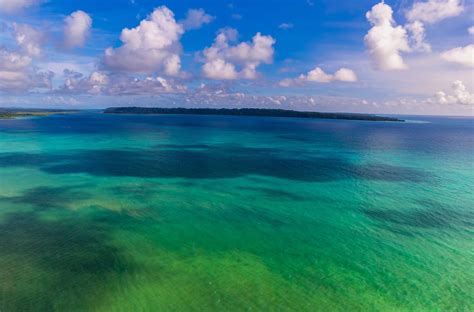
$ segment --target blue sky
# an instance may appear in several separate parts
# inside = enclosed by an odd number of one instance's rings
[[[337,111],[412,114],[436,114],[473,115],[474,101],[474,38],[473,1],[452,0],[348,1],[285,0],[263,1],[170,1],[126,0],[108,1],[0,0],[0,106],[59,107],[94,108],[123,105],[217,107],[265,107],[320,111]]]

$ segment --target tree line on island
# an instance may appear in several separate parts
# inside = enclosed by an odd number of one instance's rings
[[[79,112],[76,110],[71,110],[49,109],[31,109],[11,108],[0,108],[0,119],[13,119],[21,117],[36,117],[47,116],[55,114],[61,114],[72,113]]]
[[[368,114],[348,113],[333,113],[319,112],[299,111],[280,109],[245,108],[170,108],[148,107],[112,107],[104,110],[103,112],[107,114],[165,114],[198,115],[218,115],[241,116],[281,117],[306,118],[336,119],[353,120],[382,121],[390,121],[403,122],[404,120],[398,118]]]

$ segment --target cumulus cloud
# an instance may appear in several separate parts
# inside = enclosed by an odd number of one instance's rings
[[[42,33],[28,25],[12,23],[12,36],[17,45],[13,48],[9,49],[0,47],[0,91],[7,92],[18,92],[38,88],[51,88],[53,73],[49,71],[41,71],[33,65],[34,58],[40,56],[41,52]]]
[[[64,81],[64,85],[60,87],[60,91],[66,93],[78,93],[101,94],[105,90],[109,83],[109,77],[104,73],[96,71],[92,72],[88,77],[84,77],[83,74],[78,72],[66,69],[64,71],[65,80]]]
[[[295,26],[291,23],[283,23],[279,25],[278,28],[283,29],[290,29],[294,27]]]
[[[28,25],[24,24],[20,24],[14,23],[13,26],[13,35],[18,45],[23,51],[26,55],[35,57],[40,56],[41,52],[41,45],[43,41],[44,37],[43,33],[36,29]]]
[[[459,15],[464,9],[464,8],[460,0],[429,0],[425,2],[415,2],[409,11],[407,11],[405,15],[409,23],[405,27],[410,34],[410,43],[414,51],[427,52],[431,52],[431,47],[425,40],[425,30],[424,23],[433,24],[447,18]]]
[[[355,72],[350,69],[344,68],[342,68],[337,71],[336,71],[334,75],[334,79],[335,81],[350,82],[356,82],[358,79],[355,73]]]
[[[279,82],[279,85],[283,87],[288,87],[296,85],[302,85],[308,82],[328,83],[337,81],[344,82],[355,82],[358,80],[357,76],[353,70],[346,68],[341,68],[333,74],[328,74],[323,70],[319,67],[317,67],[306,74],[301,74],[298,78],[292,79],[285,79]]]
[[[0,3],[0,12],[6,13],[8,14],[12,14],[25,9],[31,6],[38,4],[42,2],[42,0],[1,0]]]
[[[300,75],[298,79],[302,81],[306,81],[324,83],[332,82],[333,76],[325,73],[321,68],[318,67],[310,71],[305,75],[305,74]]]
[[[37,88],[51,88],[51,82],[53,75],[53,73],[49,71],[40,71],[36,68],[32,66],[32,59],[30,56],[14,51],[8,51],[0,48],[0,91],[9,92],[17,92]]]
[[[474,35],[474,26],[472,26],[468,28],[468,32],[470,35]]]
[[[365,43],[368,49],[371,58],[375,68],[382,70],[397,70],[406,69],[407,67],[401,55],[401,52],[407,52],[411,51],[408,41],[406,30],[400,26],[396,26],[392,16],[393,16],[393,11],[391,7],[383,2],[374,5],[370,11],[366,13],[366,17],[373,27],[369,31],[365,37]]]
[[[461,0],[429,0],[425,2],[418,2],[414,3],[411,9],[406,12],[406,19],[412,22],[417,21],[426,23],[431,24],[435,23],[447,18],[456,16],[460,14],[464,9]]]
[[[103,62],[106,68],[113,70],[136,72],[162,72],[168,75],[175,75],[179,74],[181,66],[181,58],[180,60],[181,46],[179,41],[184,31],[182,25],[178,24],[175,19],[173,12],[164,5],[155,9],[151,15],[145,19],[141,21],[139,26],[131,29],[126,28],[122,30],[120,39],[123,43],[121,47],[115,48],[110,47],[105,50]]]
[[[463,47],[459,47],[446,51],[441,54],[441,56],[445,61],[459,64],[460,65],[467,67],[474,67],[474,44],[470,44],[470,45]]]
[[[251,42],[242,42],[235,45],[231,45],[237,38],[237,31],[233,29],[222,29],[215,39],[211,47],[205,49],[203,52],[205,59],[205,63],[202,68],[204,76],[211,79],[255,79],[257,76],[257,68],[261,63],[269,64],[273,61],[274,47],[275,40],[270,36],[265,36],[258,33],[253,37]]]
[[[453,82],[452,87],[452,94],[446,94],[445,92],[441,91],[436,94],[436,99],[437,103],[442,104],[453,104],[474,106],[474,93],[470,93],[466,88],[463,82],[458,80],[458,81]]]
[[[214,17],[208,14],[202,9],[189,9],[187,13],[187,15],[185,19],[180,21],[180,23],[183,27],[185,30],[196,29],[201,28],[204,24],[208,24],[212,22],[214,19]]]
[[[253,107],[278,108],[316,111],[328,111],[355,110],[366,111],[366,108],[373,105],[365,103],[362,99],[320,95],[314,96],[263,95],[253,94],[233,91],[228,89],[226,84],[202,84],[197,88],[185,93],[170,104],[182,106],[205,107],[210,107],[214,106],[221,107]]]
[[[32,58],[31,57],[17,52],[9,51],[4,49],[0,49],[0,70],[5,70],[14,71],[23,69],[27,67],[31,64],[32,60]]]
[[[179,93],[185,91],[186,87],[171,80],[156,76],[157,77],[149,76],[142,78],[133,77],[125,74],[109,74],[99,71],[93,71],[90,75],[86,76],[78,72],[66,69],[64,72],[64,84],[54,92],[64,94],[80,94],[103,95],[138,95],[145,94],[149,95],[167,93]]]
[[[81,47],[84,45],[88,35],[89,35],[92,24],[92,20],[90,16],[86,13],[79,10],[74,12],[70,15],[65,18],[64,23],[64,45],[68,48]]]
[[[40,71],[34,68],[30,68],[30,69],[22,71],[6,71],[0,70],[0,91],[11,92],[15,92],[26,91],[37,88],[46,88],[50,89],[52,86],[52,79],[54,75],[51,71]]]
[[[411,46],[414,50],[422,52],[429,52],[431,51],[431,47],[425,40],[425,29],[423,24],[419,21],[415,21],[404,26],[409,31],[410,35]]]
[[[224,59],[218,58],[212,59],[207,61],[203,66],[203,72],[206,77],[212,79],[227,79],[229,80],[238,78],[238,73],[233,63],[227,63]]]

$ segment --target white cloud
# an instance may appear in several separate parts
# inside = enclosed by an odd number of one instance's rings
[[[353,70],[345,68],[342,68],[337,71],[336,71],[334,75],[334,79],[335,81],[350,82],[355,82],[358,80],[357,76]]]
[[[474,44],[470,44],[470,45],[463,47],[459,47],[446,51],[441,54],[441,57],[446,61],[459,64],[466,67],[474,67]]]
[[[64,84],[60,89],[63,93],[80,93],[99,94],[103,92],[109,84],[109,80],[108,76],[104,73],[96,71],[92,72],[88,77],[84,77],[81,73],[66,69],[64,72],[65,79]]]
[[[468,32],[470,35],[474,35],[474,26],[472,26],[468,28]]]
[[[27,91],[31,89],[40,88],[46,88],[50,89],[52,85],[51,81],[54,74],[50,72],[39,71],[33,68],[30,69],[23,71],[0,71],[0,91],[9,92],[15,93],[13,92]]]
[[[367,112],[367,109],[374,106],[361,99],[350,97],[326,96],[322,95],[310,96],[270,95],[259,95],[233,91],[226,88],[226,84],[210,85],[202,84],[197,88],[185,93],[170,104],[182,106],[201,107],[232,107],[236,108],[241,107],[251,107],[293,109],[307,111],[352,111]]]
[[[41,54],[41,45],[45,36],[39,31],[25,24],[19,24],[13,23],[13,34],[15,39],[17,43],[26,54],[30,56],[36,57]]]
[[[332,81],[333,77],[334,76],[325,73],[321,68],[318,67],[310,71],[305,75],[304,74],[300,75],[298,79],[302,81],[306,81],[324,83],[328,83]]]
[[[298,78],[292,79],[285,79],[279,82],[279,85],[283,87],[288,87],[296,85],[302,85],[308,82],[328,83],[337,81],[344,82],[356,82],[358,78],[354,71],[350,69],[346,68],[341,68],[333,74],[328,74],[323,70],[319,67],[317,67],[306,74],[301,74]]]
[[[163,72],[168,75],[175,75],[179,74],[181,66],[180,54],[181,52],[181,46],[179,41],[184,31],[182,26],[176,22],[173,12],[163,5],[155,9],[149,17],[141,21],[139,26],[131,29],[126,28],[122,30],[120,39],[124,44],[117,48],[106,48],[104,56],[103,63],[108,69],[135,72]]]
[[[9,51],[8,51],[4,49],[0,49],[0,70],[4,70],[13,71],[21,70],[28,67],[31,63],[32,62],[32,58],[30,56],[21,54],[17,52]]]
[[[92,24],[92,20],[90,16],[86,13],[79,10],[72,13],[72,14],[65,18],[64,23],[64,45],[68,48],[81,47],[84,45],[88,35],[89,35]]]
[[[231,15],[231,18],[235,20],[240,20],[242,19],[242,15],[237,13],[235,13]]]
[[[229,79],[229,80],[238,78],[238,74],[235,67],[232,63],[228,63],[220,58],[216,58],[218,59],[213,59],[206,62],[203,66],[203,72],[206,77],[212,79]]]
[[[283,29],[290,29],[294,27],[295,26],[291,23],[283,23],[279,25],[278,28]]]
[[[214,17],[208,14],[202,9],[189,9],[186,18],[180,22],[185,30],[193,29],[197,29],[201,27],[205,24],[211,23],[214,19]]]
[[[24,91],[35,88],[51,88],[51,80],[53,76],[53,73],[48,71],[42,72],[32,66],[32,57],[17,52],[0,49],[0,91],[9,92],[13,92]]]
[[[104,72],[96,71],[92,72],[89,76],[85,76],[81,73],[70,70],[65,70],[64,73],[65,78],[64,83],[55,93],[68,94],[116,95],[133,95],[146,94],[179,93],[185,91],[186,87],[171,80],[156,76],[157,77],[149,76],[142,78],[138,78],[123,74],[108,74]]]
[[[416,21],[405,25],[405,29],[407,29],[410,34],[410,39],[412,48],[417,51],[424,52],[429,52],[431,51],[431,47],[425,40],[425,29],[423,24],[419,21]]]
[[[0,0],[0,12],[3,12],[8,14],[12,14],[25,9],[31,6],[38,4],[42,2],[42,0]]]
[[[445,92],[441,91],[436,94],[436,102],[440,104],[453,104],[474,106],[474,93],[470,93],[466,88],[463,82],[458,80],[458,81],[453,82],[452,87],[453,94],[446,94]]]
[[[407,11],[405,15],[409,23],[404,27],[409,31],[411,47],[416,51],[425,52],[431,52],[431,47],[425,40],[425,32],[424,23],[433,24],[450,17],[459,15],[464,9],[461,0],[429,0],[425,2],[415,2],[410,10]]]
[[[38,66],[53,72],[55,75],[62,76],[65,69],[66,69],[82,73],[88,73],[93,71],[96,69],[96,65],[93,61],[96,59],[87,57],[82,59],[76,57],[73,61],[69,59],[62,61],[61,60],[55,61],[51,61],[47,60],[43,61],[37,63]]]
[[[295,79],[286,78],[278,82],[278,85],[282,87],[289,87],[294,85],[295,83]]]
[[[364,83],[362,88],[366,88],[364,92],[371,93],[371,90],[379,90],[379,94],[387,95],[397,95],[402,96],[406,94],[420,98],[426,98],[445,88],[456,80],[461,80],[467,83],[474,83],[472,72],[472,68],[459,66],[445,62],[438,53],[423,54],[418,53],[407,56],[407,62],[410,66],[409,72],[405,71],[394,71],[389,73],[380,71],[372,71],[367,61],[359,64],[352,65],[359,76],[364,77]],[[347,55],[346,59],[352,58]]]
[[[49,71],[41,71],[33,65],[34,58],[39,56],[41,52],[42,33],[27,25],[12,23],[13,32],[11,34],[17,45],[11,49],[0,47],[0,91],[5,92],[18,92],[38,88],[51,88],[52,84],[51,81],[54,74]]]
[[[255,79],[257,76],[257,67],[262,63],[269,64],[273,61],[274,47],[275,40],[270,36],[265,36],[258,33],[253,37],[251,42],[242,42],[236,45],[230,45],[231,41],[236,41],[237,35],[237,31],[233,29],[224,29],[220,31],[211,47],[205,49],[203,52],[205,59],[205,63],[202,68],[204,76],[211,79]]]
[[[414,3],[411,9],[406,12],[406,17],[410,22],[418,21],[430,24],[435,23],[442,20],[447,18],[456,16],[460,14],[464,9],[461,0],[429,0],[425,2],[418,2]]]
[[[382,2],[372,7],[372,9],[365,15],[373,27],[369,31],[365,37],[365,42],[374,65],[377,69],[384,70],[397,70],[406,69],[407,67],[400,53],[411,51],[408,42],[406,30],[400,26],[396,26],[392,16],[393,15],[393,11],[391,7],[383,2]]]

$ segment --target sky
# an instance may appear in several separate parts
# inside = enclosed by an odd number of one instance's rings
[[[86,0],[0,0],[0,107],[101,108],[115,106],[202,107],[257,107],[320,111],[392,114],[443,115],[474,115],[474,0],[396,0],[392,1],[274,0],[193,1],[189,0],[122,0],[108,1]]]

